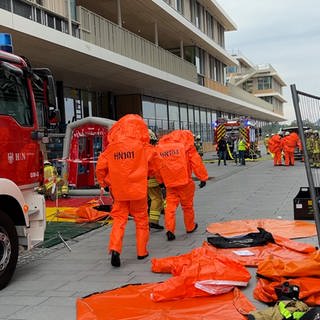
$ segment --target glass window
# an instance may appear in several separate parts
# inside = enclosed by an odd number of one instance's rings
[[[29,126],[33,124],[31,104],[29,103],[29,99],[26,82],[20,69],[14,71],[1,65],[0,68],[0,114],[8,115],[14,118],[20,125],[25,126]]]
[[[205,74],[205,54],[203,49],[196,47],[196,58],[195,62],[196,62],[197,73],[203,75]]]
[[[183,8],[184,3],[183,0],[176,0],[176,7],[177,11],[181,13],[182,15],[184,12],[184,6]]]
[[[253,91],[253,81],[251,80],[247,80],[247,81],[243,83],[243,90],[248,91],[246,92],[252,93]]]
[[[36,8],[36,22],[41,23],[42,23],[42,11],[38,8]]]
[[[213,19],[212,15],[208,12],[206,12],[207,22],[207,35],[212,39],[214,38],[213,31]]]
[[[195,51],[195,47],[185,47],[184,50],[184,59],[189,62],[195,65],[196,64]]]
[[[217,76],[216,75],[216,62],[214,57],[210,55],[209,59],[210,77],[212,80],[216,80]]]
[[[47,25],[52,28],[54,28],[54,16],[53,16],[49,14],[47,14]]]
[[[222,47],[224,48],[225,46],[225,42],[224,33],[225,31],[223,26],[219,23],[217,23],[218,29],[218,44]]]
[[[207,127],[206,129],[207,119],[206,111],[205,109],[201,109],[200,112],[200,134],[203,141],[207,141]]]
[[[147,97],[143,97],[142,106],[142,111],[144,120],[145,119],[155,119],[155,105],[152,98]]]
[[[31,19],[32,17],[32,7],[29,5],[23,2],[15,2],[17,1],[13,2],[13,12],[17,14],[26,18]]]
[[[196,6],[195,23],[196,27],[198,27],[200,29],[202,25],[202,15],[201,15],[203,8],[199,3],[200,2],[196,2]]]
[[[273,103],[273,97],[271,96],[267,96],[265,97],[259,97],[262,99],[271,104]]]
[[[195,124],[194,127],[194,132],[192,132],[196,135],[200,134],[200,116],[199,109],[198,107],[194,107],[194,120]]]
[[[71,14],[72,21],[73,20],[77,20],[77,15],[76,4],[76,0],[70,0]]]
[[[193,106],[188,105],[188,120],[189,122],[188,129],[192,131],[193,133],[194,131],[194,111]]]
[[[195,26],[196,24],[196,2],[197,4],[196,0],[190,0],[190,9],[191,17],[191,21]]]
[[[11,11],[11,0],[1,0],[0,3],[0,8],[10,11]]]
[[[187,105],[185,104],[180,104],[180,125],[181,129],[188,129],[188,112]]]
[[[156,122],[156,134],[162,135],[164,133],[168,131],[168,118],[167,101],[158,99],[156,99],[155,102]]]
[[[179,109],[178,104],[173,102],[169,102],[169,130],[176,130],[180,128],[179,119]]]
[[[55,19],[56,23],[56,29],[60,31],[62,31],[62,20],[61,19],[56,17]]]
[[[66,123],[69,123],[73,121],[74,117],[74,100],[71,98],[66,98],[64,99],[65,109],[65,119]]]
[[[262,90],[271,89],[272,87],[272,78],[271,76],[267,76],[265,77],[259,77],[258,80],[258,90]]]
[[[72,35],[77,38],[80,38],[80,32],[79,27],[78,25],[73,23],[72,26]]]

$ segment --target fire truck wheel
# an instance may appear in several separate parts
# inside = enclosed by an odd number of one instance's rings
[[[0,210],[0,290],[6,287],[12,277],[16,267],[18,256],[18,238],[17,234],[16,229],[12,221],[5,212]]]

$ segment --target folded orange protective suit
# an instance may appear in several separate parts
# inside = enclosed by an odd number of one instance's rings
[[[270,257],[258,265],[257,274],[259,278],[255,289],[254,290],[254,297],[259,300],[268,303],[277,301],[277,296],[275,292],[275,287],[278,286],[287,281],[291,284],[297,285],[300,289],[299,298],[309,305],[311,306],[320,304],[320,252],[316,251],[303,259],[295,261]]]
[[[152,271],[157,272],[162,269],[172,273],[173,277],[161,283],[154,287],[151,297],[153,301],[175,300],[176,299],[222,294],[231,290],[236,286],[246,286],[250,278],[250,274],[247,269],[236,261],[222,255],[219,255],[210,250],[210,248],[203,247],[194,249],[188,254],[180,256],[157,259],[152,259]],[[167,262],[167,268],[165,265]]]

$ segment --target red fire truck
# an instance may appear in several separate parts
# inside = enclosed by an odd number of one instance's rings
[[[213,125],[213,135],[214,139],[213,143],[217,145],[223,136],[227,141],[229,146],[232,145],[232,140],[236,139],[241,136],[246,140],[247,146],[247,151],[245,156],[248,158],[253,158],[262,157],[258,148],[258,137],[256,128],[254,124],[250,119],[244,118],[229,120],[223,118],[219,118]],[[232,158],[232,152],[228,152],[228,159]]]
[[[4,288],[9,282],[12,277],[16,267],[19,249],[23,247],[28,250],[43,241],[46,224],[45,213],[45,204],[44,197],[35,192],[35,188],[43,181],[43,165],[42,144],[45,140],[46,132],[44,128],[49,125],[49,119],[58,115],[55,105],[55,98],[54,83],[51,73],[48,69],[32,69],[27,59],[15,55],[4,51],[0,50],[0,190],[0,289]],[[0,34],[0,40],[6,39],[6,45],[0,47],[3,49],[11,46],[10,42],[11,38],[9,34]]]

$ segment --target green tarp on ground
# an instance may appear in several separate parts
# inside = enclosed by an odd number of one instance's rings
[[[51,247],[58,244],[62,242],[61,237],[60,239],[59,233],[65,241],[67,241],[97,228],[101,227],[102,223],[89,223],[79,224],[72,222],[47,222],[45,237],[42,247],[47,248]]]

